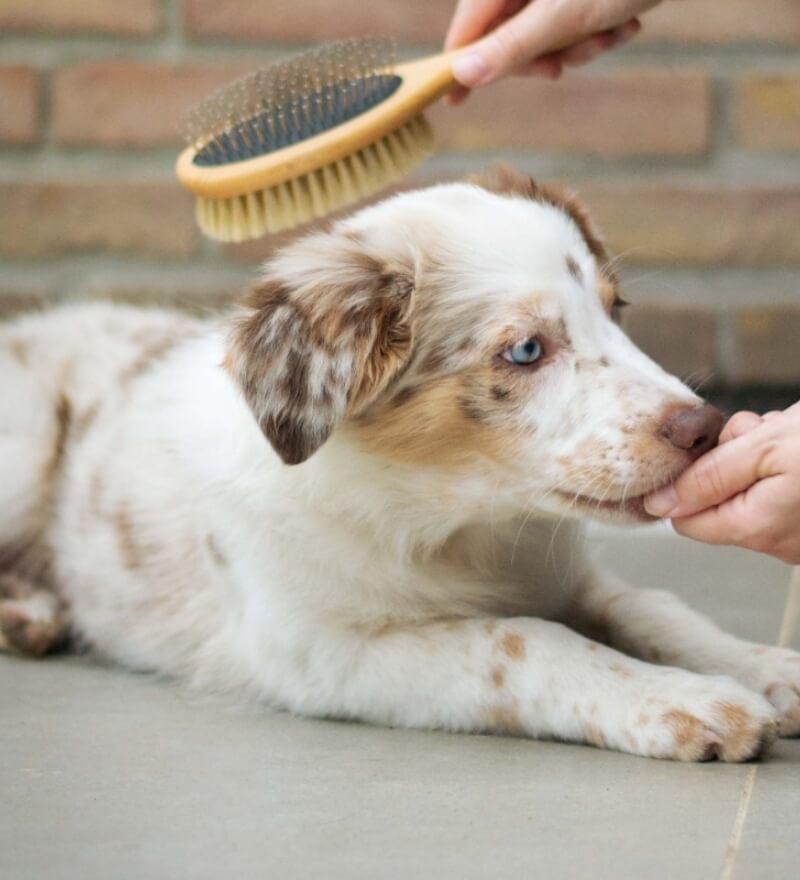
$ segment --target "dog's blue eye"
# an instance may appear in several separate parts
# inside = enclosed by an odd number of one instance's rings
[[[523,342],[515,344],[507,349],[503,352],[503,358],[511,363],[519,365],[531,365],[538,361],[542,356],[543,352],[542,346],[537,338],[529,338]]]

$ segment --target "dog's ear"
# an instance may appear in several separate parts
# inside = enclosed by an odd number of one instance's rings
[[[410,353],[412,340],[411,312],[414,293],[414,268],[392,264],[366,253],[358,236],[327,233],[314,235],[290,247],[268,265],[264,281],[243,300],[244,312],[235,320],[225,364],[239,386],[263,433],[286,464],[300,464],[320,447],[344,416],[355,413],[371,402],[399,371]]]

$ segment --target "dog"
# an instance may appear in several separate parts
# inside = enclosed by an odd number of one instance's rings
[[[294,713],[398,726],[560,739],[664,759],[742,761],[757,755],[774,737],[800,734],[800,654],[728,636],[667,592],[634,588],[598,570],[582,547],[583,520],[646,523],[643,495],[669,482],[718,441],[722,415],[638,350],[618,326],[619,284],[594,223],[573,198],[502,168],[475,180],[402,193],[291,242],[266,264],[262,278],[233,312],[204,321],[172,312],[102,304],[70,306],[16,318],[0,328],[0,625],[6,649],[36,656],[69,640],[130,668],[177,676],[198,687],[255,698]]]

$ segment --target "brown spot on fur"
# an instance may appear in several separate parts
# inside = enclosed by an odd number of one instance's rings
[[[484,628],[486,632],[489,636],[493,635],[497,627],[497,622],[493,620],[488,620],[485,625]]]
[[[209,533],[206,537],[206,546],[211,557],[217,566],[221,567],[225,567],[228,565],[228,561],[227,557],[220,548],[213,533]]]
[[[148,346],[134,361],[121,371],[118,378],[120,386],[124,386],[133,382],[145,374],[172,349],[174,348],[178,341],[177,336],[170,336],[159,339]]]
[[[566,260],[566,266],[569,273],[578,283],[583,283],[583,274],[578,263],[572,255],[567,255]]]
[[[53,552],[42,534],[33,534],[13,543],[0,547],[0,570],[10,577],[18,578],[29,582],[39,588],[53,589],[55,584],[53,568]],[[49,505],[53,502],[46,492],[45,504]]]
[[[524,733],[524,729],[518,708],[514,703],[508,705],[495,707],[490,710],[489,716],[492,729],[500,732],[518,735]]]
[[[505,669],[501,666],[497,666],[493,668],[491,676],[493,686],[496,688],[503,688],[505,681]]]
[[[70,399],[61,391],[56,398],[55,411],[55,432],[54,439],[50,454],[44,466],[42,478],[46,487],[55,479],[63,459],[66,448],[67,435],[69,431],[72,409]]]
[[[663,722],[670,728],[679,756],[690,759],[696,759],[705,747],[703,740],[704,725],[698,718],[682,710],[674,709],[664,713]]]
[[[466,396],[459,397],[459,404],[467,418],[480,423],[486,420],[487,414],[476,401]]]
[[[613,664],[608,668],[611,672],[618,675],[623,678],[628,678],[632,677],[632,672],[627,668],[618,664]]]
[[[586,740],[593,745],[599,748],[605,748],[607,744],[605,737],[601,730],[597,725],[591,724],[587,724],[584,731]]]
[[[144,558],[142,550],[135,539],[133,524],[125,508],[119,508],[112,519],[122,560],[125,567],[131,570],[135,570],[143,566]]]
[[[596,651],[599,647],[598,643],[589,641],[587,644],[587,650],[591,652],[592,652]]]
[[[502,387],[498,385],[493,385],[490,390],[492,396],[494,400],[501,401],[507,399],[510,395],[511,391],[507,388]]]
[[[438,347],[434,347],[425,353],[419,367],[420,374],[437,374],[441,372],[447,363],[448,355]]]
[[[499,646],[500,650],[510,659],[516,661],[521,661],[525,659],[526,653],[526,647],[524,638],[518,634],[514,633],[507,633],[500,641]]]
[[[725,760],[744,760],[755,756],[775,733],[774,729],[763,730],[763,737],[757,721],[741,706],[727,702],[720,702],[715,705],[715,712],[727,728],[720,756]]]
[[[390,400],[390,405],[399,407],[409,402],[419,391],[419,386],[411,385],[406,385],[398,391]]]
[[[29,361],[30,343],[28,340],[18,337],[12,337],[8,342],[8,346],[12,356],[23,366],[27,366]]]

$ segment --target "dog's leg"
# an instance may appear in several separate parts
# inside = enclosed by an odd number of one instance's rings
[[[569,620],[580,631],[590,633],[623,652],[644,660],[691,670],[699,673],[729,675],[747,687],[767,697],[779,712],[779,733],[783,736],[800,735],[800,654],[779,647],[758,645],[728,634],[669,592],[661,590],[632,588],[617,578],[605,574],[595,576],[581,593],[574,614]]]
[[[38,588],[27,580],[11,574],[0,574],[0,650],[9,650],[26,656],[40,656],[57,649],[64,643],[67,633],[67,621],[63,605],[52,591]]]
[[[472,620],[433,624],[351,639],[315,636],[313,647],[279,674],[282,701],[297,713],[360,719],[380,724],[465,731],[490,731],[584,742],[646,756],[694,761],[716,756],[732,762],[755,756],[774,733],[774,711],[765,699],[729,679],[700,676],[685,671],[644,664],[587,639],[557,623],[527,618]]]

